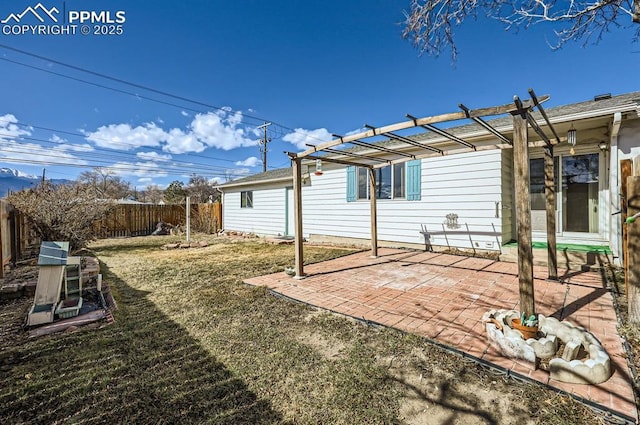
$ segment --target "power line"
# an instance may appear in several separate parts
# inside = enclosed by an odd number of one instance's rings
[[[114,160],[124,159],[127,160],[150,160],[165,163],[165,162],[180,165],[178,164],[183,164],[191,170],[202,169],[207,171],[211,168],[227,169],[227,167],[197,163],[175,159],[165,159],[143,158],[134,153],[130,153],[96,147],[91,147],[91,151],[84,151],[80,150],[72,151],[74,156],[78,157],[82,157],[83,154],[88,155],[94,152],[107,152],[100,158],[110,158]],[[21,136],[20,139],[33,141],[56,146],[61,146],[61,143],[32,137]],[[8,134],[0,133],[0,141],[4,137],[12,137]],[[83,146],[69,143],[69,146],[76,146],[80,147]]]
[[[115,171],[121,171],[138,172],[143,171],[148,174],[164,175],[171,176],[184,176],[184,171],[176,171],[161,169],[151,169],[141,170],[140,168],[128,167],[106,167],[96,164],[86,164],[86,165],[74,163],[50,161],[45,161],[16,158],[0,158],[2,162],[35,165],[61,166],[79,168],[109,168]],[[215,173],[208,173],[203,176],[218,177],[239,177],[246,176],[246,174],[236,173],[223,173],[217,172]]]
[[[177,95],[168,92],[125,80],[120,78],[114,77],[74,65],[16,48],[0,43],[0,47],[9,50],[75,70],[122,84],[134,87],[175,99],[217,110],[227,112],[241,112],[243,116],[264,123],[265,119],[238,111],[231,108],[218,106]],[[131,93],[90,82],[33,66],[20,63],[15,61],[7,60],[7,61],[56,75],[72,79],[81,82],[131,95]],[[288,130],[295,131],[285,126],[275,123],[279,126]],[[174,104],[169,105],[181,107]],[[147,98],[147,100],[156,100]]]
[[[153,171],[174,171],[180,174],[184,174],[213,175],[221,171],[180,166],[175,164],[167,165],[169,164],[152,165],[146,164],[115,164],[111,161],[107,161],[100,159],[90,159],[79,156],[66,156],[61,153],[61,155],[47,154],[46,158],[58,158],[58,162],[42,160],[45,162],[50,162],[59,165],[66,165],[71,166],[72,161],[85,160],[92,161],[94,167],[109,168],[115,170],[142,171],[146,172]],[[12,149],[6,147],[2,149],[2,153],[12,153],[23,154],[33,156],[42,156],[41,151],[26,148],[22,149]],[[8,161],[16,158],[6,157],[0,157],[0,160],[4,160]],[[75,164],[78,166],[85,168],[89,166],[88,164]]]
[[[0,122],[3,122],[27,128],[34,128],[60,134],[81,137],[86,139],[87,135],[85,134],[67,131],[63,130],[40,126],[28,123],[20,122],[16,122],[0,119]],[[192,157],[210,160],[235,163],[236,161],[223,158],[201,155],[194,153],[187,153],[183,154]],[[147,149],[163,153],[172,153],[170,152],[165,152],[161,147],[151,146],[141,146],[120,142],[119,144],[136,148]],[[95,137],[95,140],[97,140],[111,143],[112,141],[107,139]],[[117,152],[123,150],[111,149],[103,149],[106,151],[113,151]],[[27,137],[20,136],[21,139]],[[97,150],[100,148],[94,148]]]
[[[221,107],[170,93],[147,86],[131,82],[115,77],[70,64],[6,45],[0,43],[0,47],[25,55],[60,65],[65,67],[127,85],[179,100],[202,106],[227,112],[238,112],[242,113],[244,117],[263,122],[268,121],[262,118],[244,113],[227,107]],[[181,106],[150,98],[144,97],[140,95],[109,87],[94,83],[41,68],[6,59],[7,58],[0,58],[9,62],[45,72],[55,75],[103,88],[119,92],[176,107],[181,107]],[[271,120],[272,124],[280,128],[295,132],[295,129],[286,126]],[[272,138],[281,138],[285,132],[282,132]],[[308,137],[321,141],[326,141],[309,135]],[[243,122],[248,125],[253,126],[254,124]],[[185,108],[194,111],[198,111],[189,108]]]

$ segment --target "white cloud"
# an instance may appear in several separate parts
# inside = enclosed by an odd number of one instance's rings
[[[348,132],[344,135],[349,136],[356,134],[361,133],[367,130],[366,128],[359,128]]]
[[[321,128],[313,130],[309,130],[300,128],[296,128],[293,132],[288,134],[283,137],[283,140],[290,143],[300,149],[303,150],[307,148],[306,144],[318,145],[318,144],[332,140],[332,136],[325,128]]]
[[[156,152],[139,152],[135,155],[139,158],[143,160],[155,161],[164,162],[168,161],[172,159],[172,156],[169,154],[160,154]]]
[[[81,159],[71,154],[67,153],[63,147],[48,148],[32,143],[17,142],[12,140],[4,140],[2,149],[0,151],[0,160],[9,161],[14,160],[19,161],[34,161],[43,162],[47,164],[69,164],[86,165],[87,161]]]
[[[229,114],[225,111],[218,111],[214,113],[200,114],[196,114],[190,126],[191,131],[197,139],[208,146],[225,150],[231,150],[239,147],[254,146],[258,143],[254,139],[248,138],[244,129],[239,125],[243,115],[239,112]]]
[[[153,182],[153,179],[148,177],[138,178],[137,182],[143,184],[149,184]]]
[[[191,115],[187,112],[183,110],[182,109],[181,114],[182,116],[187,117]]]
[[[70,144],[66,143],[68,144],[62,144],[53,148],[55,150],[62,151],[85,152],[90,152],[95,151],[94,147],[88,144]]]
[[[17,125],[19,121],[13,114],[6,114],[0,117],[0,141],[8,140],[21,137],[22,136],[30,136],[32,128],[31,127],[25,128]]]
[[[254,167],[261,163],[261,160],[256,157],[252,156],[244,160],[236,162],[235,165],[246,167]]]
[[[123,177],[153,178],[164,177],[168,175],[159,164],[152,161],[147,161],[145,162],[138,162],[134,163],[126,162],[118,162],[108,167],[108,169],[112,171],[117,175]]]
[[[177,154],[192,152],[203,152],[206,148],[205,144],[200,141],[192,132],[186,133],[180,129],[174,128],[169,131],[166,138],[166,143],[163,147],[163,150],[170,153]]]
[[[156,121],[160,124],[164,124],[164,120],[162,118],[158,117],[157,116]]]
[[[134,128],[127,124],[114,124],[99,127],[96,132],[86,132],[86,139],[93,142],[100,147],[123,150],[129,150],[141,147],[158,147],[167,137],[167,133],[154,123],[146,123]]]
[[[91,152],[95,150],[94,147],[88,144],[76,144],[70,143],[65,139],[55,134],[48,140],[59,145],[54,147],[51,149],[58,151],[63,151],[86,152]]]
[[[226,150],[249,146],[255,146],[257,143],[251,132],[247,132],[242,124],[243,116],[241,112],[233,112],[228,108],[219,111],[195,115],[187,129],[173,128],[166,130],[152,122],[133,127],[129,124],[112,124],[99,127],[96,131],[84,133],[87,139],[100,147],[123,150],[131,150],[143,147],[161,147],[165,152],[176,154],[195,152],[202,152],[208,147]]]

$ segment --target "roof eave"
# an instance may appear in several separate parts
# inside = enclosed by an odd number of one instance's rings
[[[261,184],[277,183],[282,182],[293,181],[293,174],[289,177],[284,177],[262,180],[252,180],[244,182],[238,182],[236,183],[232,182],[221,185],[218,187],[222,190],[229,188],[239,187],[246,186],[253,186]]]

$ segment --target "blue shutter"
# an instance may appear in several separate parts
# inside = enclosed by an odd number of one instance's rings
[[[347,202],[351,202],[356,201],[357,193],[357,185],[356,166],[348,166],[347,169]]]
[[[417,201],[421,200],[421,160],[417,160],[409,161],[406,166],[407,180],[406,178],[407,198],[408,201]]]

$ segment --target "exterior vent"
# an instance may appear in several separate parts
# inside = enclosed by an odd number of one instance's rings
[[[610,92],[605,94],[601,94],[594,96],[594,101],[597,101],[609,99],[612,97]]]

